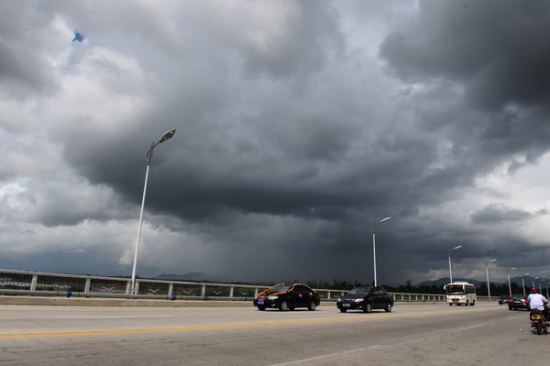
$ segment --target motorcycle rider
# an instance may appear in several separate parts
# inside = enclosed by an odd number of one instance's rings
[[[546,306],[548,302],[548,300],[542,295],[537,292],[539,292],[537,288],[532,286],[531,291],[531,292],[527,299],[529,306],[531,310],[540,310],[544,315],[544,317],[547,321],[549,318],[549,312],[547,307]]]

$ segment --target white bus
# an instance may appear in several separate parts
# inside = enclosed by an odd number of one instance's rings
[[[446,293],[446,298],[450,307],[454,304],[460,306],[463,304],[467,306],[474,306],[476,301],[476,290],[474,285],[467,282],[454,282],[448,284],[444,286]]]

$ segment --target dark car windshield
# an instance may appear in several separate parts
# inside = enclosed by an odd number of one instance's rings
[[[366,295],[369,293],[370,289],[370,287],[354,287],[349,293],[349,294],[356,295]]]
[[[463,286],[459,285],[448,285],[446,289],[446,293],[450,295],[450,294],[455,295],[464,295],[465,293]]]
[[[274,293],[279,292],[283,292],[288,290],[293,286],[290,284],[279,284],[274,286],[269,289],[269,292]]]

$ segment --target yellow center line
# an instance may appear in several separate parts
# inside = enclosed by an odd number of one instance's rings
[[[481,312],[494,311],[496,308],[484,308],[480,309],[468,309],[468,311],[460,312],[453,310],[439,311],[419,312],[403,314],[395,313],[370,314],[365,316],[350,316],[351,314],[328,318],[318,319],[293,319],[253,322],[206,324],[137,328],[82,329],[42,330],[15,332],[0,332],[0,339],[35,338],[66,337],[77,337],[107,335],[122,335],[156,333],[167,333],[182,332],[237,329],[248,329],[264,327],[273,327],[322,324],[333,323],[356,322],[383,320],[390,318],[415,318],[429,316],[465,315],[472,312]]]

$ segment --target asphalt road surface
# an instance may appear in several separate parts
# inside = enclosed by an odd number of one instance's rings
[[[120,365],[260,365],[264,366],[301,365],[468,365],[548,365],[547,350],[550,344],[550,335],[536,335],[530,330],[527,311],[509,311],[507,307],[495,303],[487,304],[479,303],[472,307],[450,307],[446,305],[396,305],[393,312],[375,311],[371,313],[354,312],[340,313],[333,304],[324,304],[315,311],[300,310],[283,312],[275,310],[261,312],[252,307],[232,308],[172,308],[0,306],[0,365],[39,365],[43,366]]]

